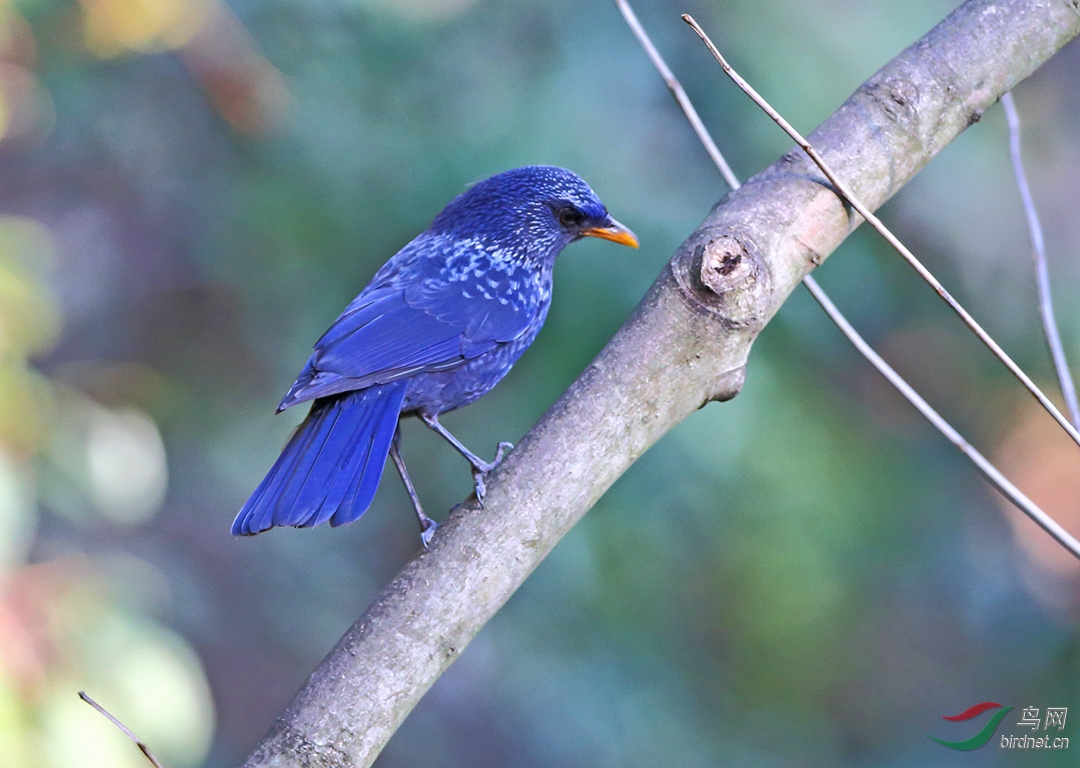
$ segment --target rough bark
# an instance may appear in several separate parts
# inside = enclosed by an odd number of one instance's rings
[[[739,392],[752,342],[804,275],[824,260],[861,221],[835,196],[801,151],[792,151],[722,200],[682,245],[635,311],[606,347],[490,477],[484,510],[470,504],[453,514],[435,538],[432,552],[416,555],[328,654],[244,766],[368,766],[425,692],[561,538],[628,467],[673,426],[710,400],[727,400]],[[935,155],[1008,91],[1080,32],[1078,0],[971,0],[872,76],[809,139],[872,210],[880,207]]]

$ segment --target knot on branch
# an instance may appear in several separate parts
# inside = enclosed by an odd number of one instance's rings
[[[727,232],[719,233],[706,228],[699,231],[684,244],[672,265],[678,282],[684,294],[696,308],[706,311],[730,329],[758,329],[763,325],[772,282],[767,265],[759,250],[749,238]]]
[[[736,288],[746,280],[754,280],[753,267],[749,259],[744,259],[744,246],[733,236],[721,236],[705,245],[699,245],[701,262],[700,269],[700,277],[703,284],[715,294],[722,295]]]
[[[862,90],[878,104],[890,120],[900,125],[909,125],[915,123],[920,100],[920,92],[917,84],[908,78],[890,75],[873,78],[864,85]]]

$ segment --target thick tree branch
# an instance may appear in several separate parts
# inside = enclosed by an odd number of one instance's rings
[[[681,247],[624,326],[489,479],[484,510],[469,505],[453,514],[434,539],[432,551],[414,558],[329,653],[244,766],[368,766],[419,699],[569,529],[637,458],[674,425],[708,401],[728,399],[739,392],[751,343],[805,274],[827,257],[858,223],[800,151],[789,153],[722,200]],[[871,209],[878,208],[938,152],[1008,91],[1080,32],[1077,0],[971,0],[877,73],[808,138]]]

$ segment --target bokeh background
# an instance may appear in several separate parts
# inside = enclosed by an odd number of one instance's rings
[[[75,696],[84,689],[136,730],[171,767],[237,765],[318,661],[419,545],[409,504],[392,473],[363,520],[342,530],[282,531],[239,541],[228,534],[232,516],[272,462],[300,413],[272,414],[318,336],[378,267],[469,182],[522,163],[554,163],[578,170],[643,241],[638,253],[591,241],[571,247],[557,267],[555,305],[541,338],[497,390],[445,422],[482,455],[523,435],[612,334],[725,187],[610,2],[447,0],[0,0],[0,763],[15,768],[124,768],[145,765],[135,748]],[[694,414],[643,457],[568,536],[421,703],[380,757],[379,766],[833,766],[1072,765],[1080,745],[1080,567],[1002,501],[854,352],[803,292],[796,293],[757,342],[742,395]],[[753,174],[790,145],[725,79],[677,14],[692,11],[746,76],[802,129],[814,127],[879,66],[941,19],[954,3],[771,0],[763,3],[639,0],[637,9],[741,176]],[[1080,534],[1080,455],[893,253],[861,231],[818,271],[819,280],[883,354],[1032,496]],[[884,216],[1041,384],[1055,388],[1038,322],[1027,232],[1008,163],[1003,115],[995,107],[884,209]],[[1080,49],[1074,43],[1017,90],[1029,171],[1046,228],[1060,321],[1074,367],[1080,367]],[[939,719],[985,699],[1019,707],[1071,707],[1071,753],[950,752],[925,738],[964,739],[976,730]],[[436,437],[410,424],[403,449],[429,510],[439,515],[470,492],[465,463]],[[1006,718],[998,733],[1025,733]]]

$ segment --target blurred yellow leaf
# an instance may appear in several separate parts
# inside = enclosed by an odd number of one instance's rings
[[[128,52],[146,52],[177,48],[186,44],[205,23],[212,7],[212,0],[80,0],[83,10],[84,34],[88,48],[98,56],[109,58]]]
[[[57,304],[45,281],[45,272],[51,268],[55,251],[53,239],[46,228],[32,219],[16,216],[0,216],[0,354],[10,349],[26,357],[44,350],[56,342],[60,328],[60,316]]]

